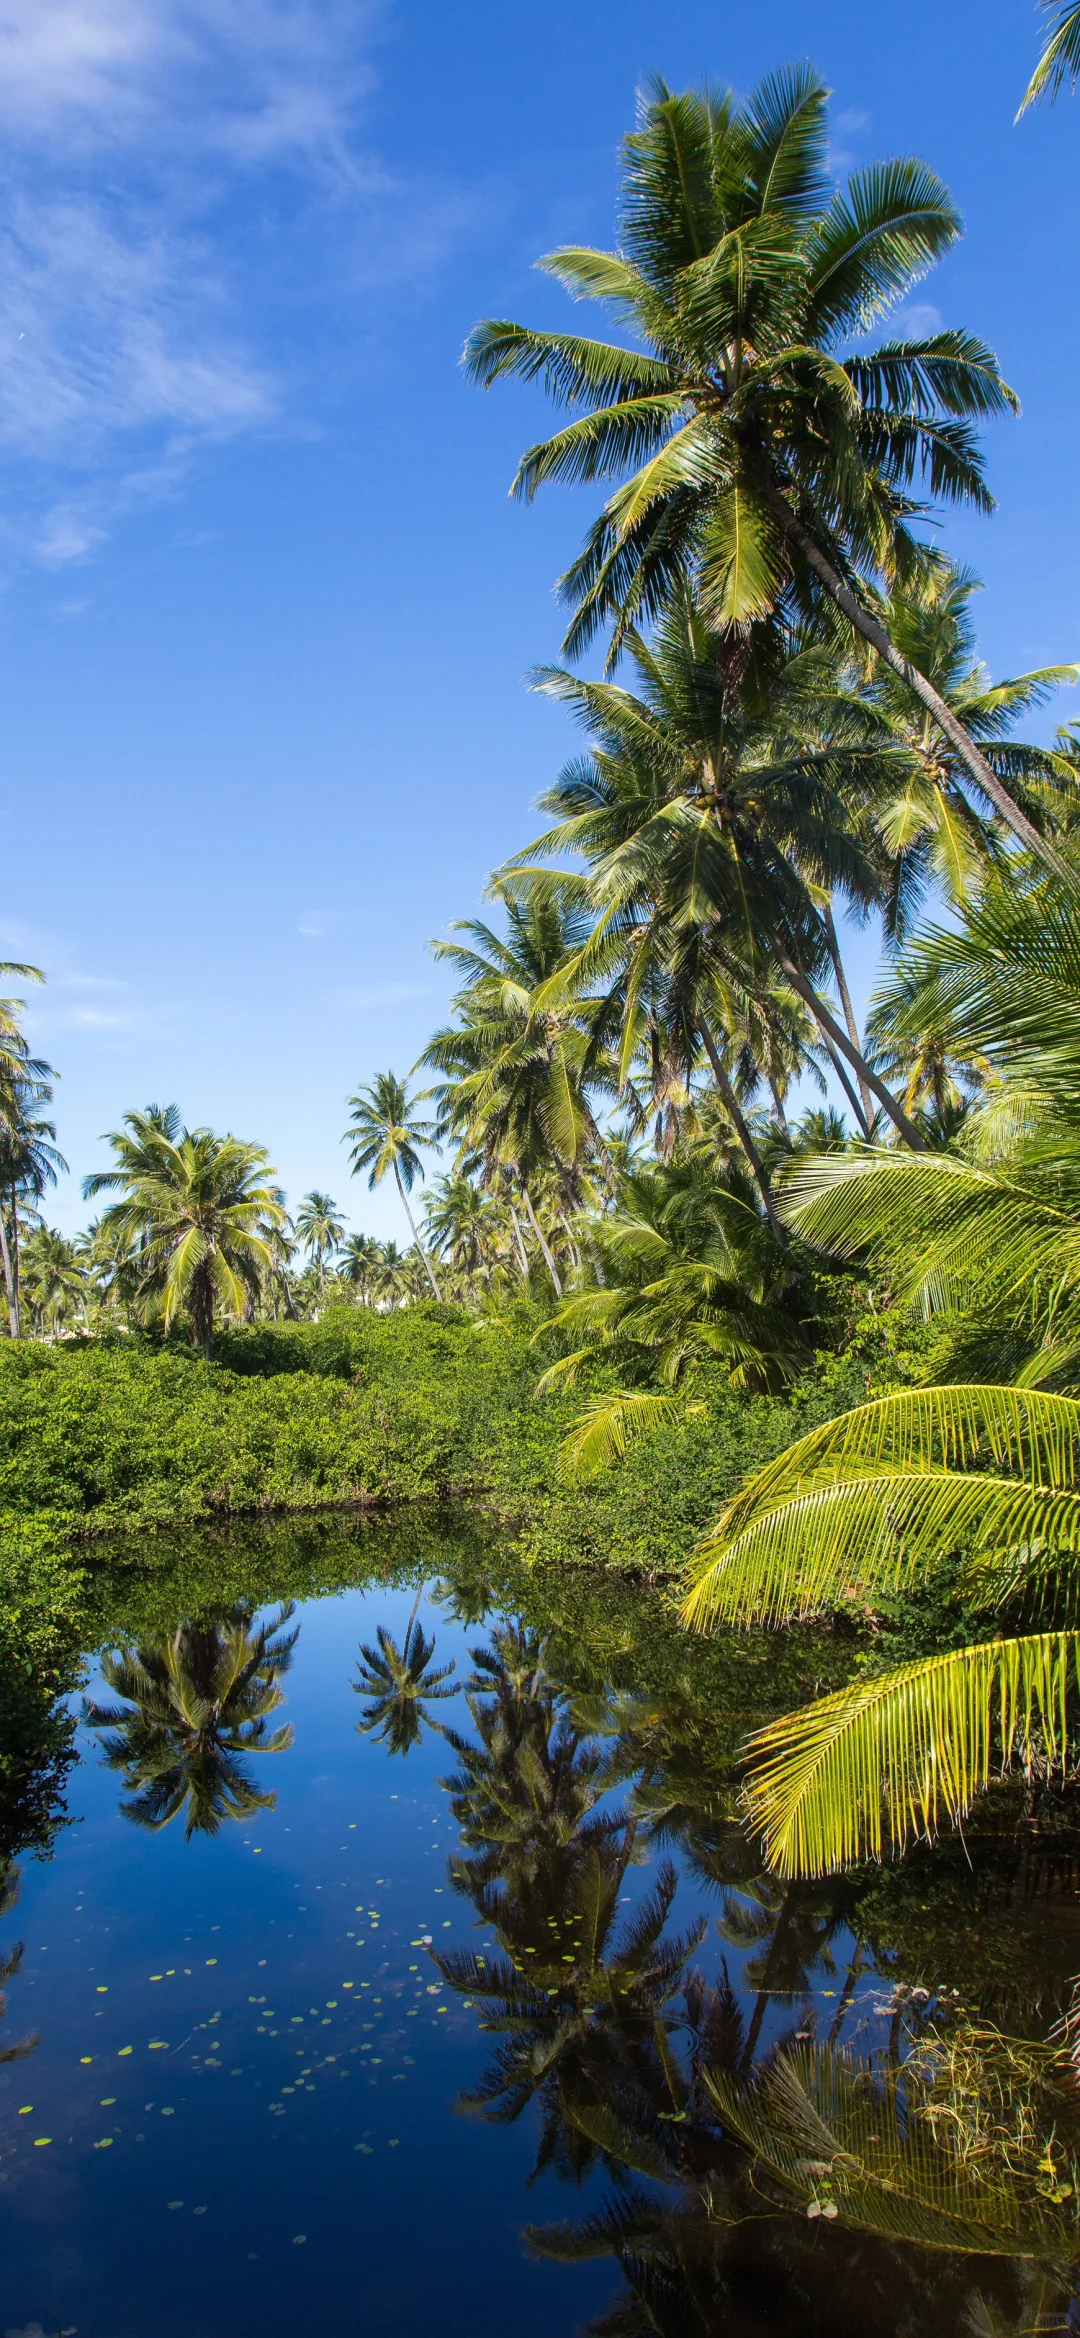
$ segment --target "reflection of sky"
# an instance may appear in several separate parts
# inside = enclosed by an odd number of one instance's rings
[[[445,1862],[457,1839],[439,1779],[455,1767],[452,1751],[430,1731],[403,1761],[356,1731],[355,1651],[381,1621],[402,1642],[414,1594],[378,1590],[308,1603],[281,1713],[296,1728],[293,1750],[254,1764],[259,1785],[276,1789],[277,1808],[185,1844],[182,1820],[153,1835],[119,1818],[120,1777],[102,1768],[91,1736],[68,1800],[73,1818],[50,1865],[24,1864],[21,1900],[2,1930],[27,1942],[22,1972],[11,1985],[4,2043],[34,2027],[43,2041],[29,2060],[0,2068],[0,2252],[5,2268],[3,2311],[11,2327],[77,2328],[91,2338],[292,2338],[297,2329],[385,2328],[445,2338],[535,2338],[575,2328],[615,2287],[611,2263],[566,2268],[525,2260],[517,2229],[578,2211],[583,2201],[548,2177],[525,2197],[536,2142],[533,2116],[508,2129],[454,2117],[452,2104],[485,2059],[478,2012],[438,1981],[423,1942],[481,1948],[496,1941],[449,1885]],[[460,1627],[430,1608],[438,1665],[455,1655],[460,1679],[484,1629]],[[676,1932],[717,1905],[686,1875],[671,1915]],[[696,1961],[715,1975],[724,1949],[712,1928]],[[648,1864],[628,1871],[627,1898],[644,1896],[652,1877]],[[462,1732],[469,1718],[460,1697],[433,1710]],[[842,1978],[846,1941],[833,1945]]]

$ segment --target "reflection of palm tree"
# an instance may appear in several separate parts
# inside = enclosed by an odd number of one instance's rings
[[[0,1954],[0,2020],[5,2016],[7,2009],[6,1996],[2,1985],[14,1978],[21,1970],[24,1943],[17,1941],[8,1955]],[[7,1864],[0,1871],[0,1918],[8,1914],[18,1898],[20,1883],[19,1869]],[[13,2045],[0,2047],[0,2065],[7,2064],[24,2058],[32,2052],[40,2041],[39,2033],[33,2031]]]
[[[110,1707],[88,1703],[85,1716],[93,1728],[113,1733],[103,1738],[107,1765],[123,1771],[130,1800],[120,1802],[123,1814],[138,1824],[157,1830],[186,1809],[185,1834],[216,1833],[224,1818],[246,1818],[253,1810],[273,1808],[276,1796],[258,1792],[242,1756],[284,1750],[292,1743],[291,1727],[267,1730],[267,1717],[284,1702],[278,1679],[288,1668],[298,1631],[283,1632],[294,1608],[287,1602],[276,1615],[257,1627],[241,1604],[209,1622],[185,1622],[163,1644],[106,1654],[101,1666],[105,1684],[128,1702]]]
[[[535,2096],[545,2116],[535,2173],[550,2163],[566,2174],[581,2175],[598,2150],[611,2162],[620,2156],[623,2096],[660,2092],[670,2110],[667,2008],[705,1924],[685,1939],[663,1940],[676,1882],[674,1870],[665,1862],[652,1895],[617,1929],[621,1889],[635,1852],[635,1827],[623,1815],[593,1809],[605,1783],[600,1748],[575,1725],[544,1671],[541,1644],[517,1624],[496,1630],[490,1650],[477,1651],[468,1702],[480,1743],[451,1737],[461,1768],[448,1782],[452,1807],[472,1856],[454,1861],[454,1881],[495,1929],[507,1956],[493,1961],[462,1951],[435,1958],[447,1982],[483,2002],[503,2041],[468,2101],[488,2117],[513,2122]]]
[[[736,1948],[760,1950],[744,1958],[744,1982],[757,1992],[745,2048],[745,2066],[752,2062],[766,2011],[774,1998],[789,2004],[810,1994],[814,1967],[831,1977],[836,1970],[830,1944],[849,1919],[843,1879],[783,1885],[767,1874],[738,1885],[737,1893],[724,1891],[724,1912],[717,1925],[723,1938]]]
[[[407,1753],[420,1738],[424,1724],[440,1730],[441,1726],[425,1709],[429,1702],[455,1696],[458,1687],[445,1685],[456,1668],[454,1660],[437,1670],[429,1669],[436,1642],[433,1634],[429,1639],[417,1618],[424,1587],[421,1583],[400,1650],[385,1626],[377,1626],[377,1649],[362,1643],[359,1679],[352,1684],[356,1693],[370,1696],[357,1727],[362,1733],[374,1732],[390,1753]]]

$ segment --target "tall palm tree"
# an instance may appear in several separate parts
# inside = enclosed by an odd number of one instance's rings
[[[380,1255],[380,1246],[375,1238],[361,1233],[355,1233],[346,1237],[342,1246],[338,1271],[343,1280],[352,1286],[360,1300],[366,1304],[376,1278]]]
[[[39,1109],[52,1100],[51,1066],[23,1055],[14,1072],[0,1060],[0,1251],[6,1280],[11,1337],[20,1337],[20,1204],[23,1216],[36,1217],[36,1204],[67,1164],[55,1145],[56,1127]]]
[[[408,1198],[416,1179],[424,1176],[419,1152],[437,1141],[434,1124],[416,1118],[406,1083],[390,1072],[377,1074],[372,1084],[349,1098],[351,1121],[342,1141],[350,1145],[349,1159],[354,1175],[368,1168],[368,1189],[373,1191],[391,1170],[414,1240],[436,1300],[441,1294],[432,1264],[421,1242]]]
[[[588,984],[574,985],[568,972],[587,939],[593,922],[572,884],[554,884],[519,901],[509,885],[495,881],[491,889],[502,902],[507,930],[501,937],[482,921],[460,921],[456,929],[469,940],[435,942],[435,954],[455,964],[464,981],[454,1001],[458,1022],[432,1038],[423,1061],[443,1076],[438,1095],[447,1128],[460,1136],[462,1165],[475,1157],[482,1165],[484,1184],[494,1183],[500,1170],[512,1178],[558,1297],[562,1288],[551,1237],[536,1206],[537,1189],[546,1179],[560,1190],[564,1209],[579,1206],[589,1165],[604,1158],[605,1148],[593,1107],[598,1097],[613,1090],[612,1066],[604,1045],[604,1004]]]
[[[896,673],[870,655],[858,661],[856,679],[862,705],[870,702],[889,736],[906,751],[895,794],[875,814],[892,865],[884,918],[891,937],[900,938],[912,927],[932,885],[937,894],[961,907],[974,900],[1003,856],[1001,825],[989,803],[972,791],[955,749]],[[970,602],[980,586],[973,572],[936,553],[929,556],[919,574],[873,605],[903,656],[929,678],[1000,779],[1027,796],[1049,827],[1054,827],[1053,775],[1056,757],[1010,736],[1016,716],[1044,703],[1054,689],[1077,681],[1077,665],[1046,667],[994,684],[977,658]]]
[[[195,1833],[216,1834],[225,1818],[247,1818],[254,1810],[274,1807],[275,1795],[256,1790],[245,1756],[285,1751],[292,1743],[291,1726],[268,1730],[268,1718],[284,1701],[279,1681],[289,1668],[299,1627],[286,1632],[294,1607],[288,1603],[260,1624],[241,1603],[213,1620],[185,1622],[162,1643],[106,1653],[100,1665],[104,1682],[124,1702],[106,1706],[90,1700],[85,1711],[88,1724],[101,1733],[107,1766],[123,1772],[128,1799],[121,1802],[122,1814],[138,1825],[158,1831],[183,1812],[187,1840]]]
[[[1020,840],[1052,866],[1058,861],[940,693],[890,638],[868,595],[918,562],[910,526],[924,482],[935,499],[991,507],[973,425],[1018,408],[989,348],[954,328],[856,349],[958,237],[961,223],[939,178],[912,158],[874,165],[832,192],[827,169],[827,90],[809,67],[788,67],[764,80],[741,106],[729,92],[675,92],[655,81],[636,132],[625,140],[620,250],[566,247],[541,262],[572,296],[606,303],[631,330],[631,346],[492,320],[476,326],[465,351],[469,375],[485,387],[503,376],[542,380],[555,404],[579,409],[575,419],[524,455],[511,492],[530,498],[544,481],[619,480],[560,591],[575,611],[566,646],[577,651],[611,618],[615,654],[629,627],[655,616],[678,578],[690,573],[737,669],[747,628],[787,607],[826,602],[922,702],[973,783]]]
[[[425,1223],[432,1244],[446,1256],[454,1268],[474,1282],[481,1275],[491,1290],[492,1246],[496,1231],[496,1210],[490,1194],[484,1192],[469,1178],[460,1174],[448,1174],[437,1181],[425,1205]]]
[[[911,760],[841,688],[829,653],[761,642],[746,664],[734,699],[717,658],[717,637],[691,593],[674,590],[649,646],[634,632],[626,636],[639,687],[635,692],[554,669],[541,677],[541,687],[574,710],[592,742],[589,763],[573,762],[540,803],[558,816],[555,826],[515,858],[522,873],[542,853],[575,854],[585,861],[587,893],[596,913],[594,932],[563,979],[614,979],[624,1029],[619,1071],[625,1076],[648,1031],[650,1012],[686,1033],[687,1069],[702,1047],[775,1226],[776,1216],[766,1174],[718,1040],[733,994],[755,1000],[764,1017],[779,977],[877,1099],[908,1143],[920,1147],[920,1134],[831,1010],[820,990],[833,973],[833,936],[820,904],[838,894],[864,914],[882,898],[885,862],[870,815],[876,803],[889,800]]]
[[[21,1286],[27,1298],[37,1332],[54,1334],[73,1314],[86,1326],[89,1295],[89,1278],[87,1270],[74,1245],[54,1229],[40,1224],[30,1235],[23,1247]]]
[[[284,1199],[263,1148],[204,1128],[183,1130],[176,1107],[126,1114],[121,1130],[109,1133],[117,1167],[84,1179],[84,1196],[120,1189],[123,1196],[103,1213],[102,1230],[133,1246],[141,1273],[141,1289],[168,1325],[180,1314],[186,1315],[193,1344],[201,1344],[208,1360],[212,1356],[215,1314],[220,1311],[242,1319],[275,1261],[273,1238],[286,1223]]]
[[[1067,79],[1074,88],[1080,72],[1080,8],[1071,0],[1062,5],[1060,0],[1041,0],[1043,11],[1050,19],[1049,35],[1018,112],[1017,119],[1046,93],[1054,101]]]
[[[320,1293],[325,1289],[327,1260],[339,1250],[344,1238],[344,1222],[329,1194],[313,1191],[304,1196],[296,1216],[295,1229],[298,1238],[314,1261]]]

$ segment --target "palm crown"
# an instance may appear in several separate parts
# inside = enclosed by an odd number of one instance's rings
[[[974,335],[952,328],[864,347],[893,304],[958,238],[961,222],[939,178],[913,158],[874,165],[831,194],[827,177],[827,90],[805,66],[768,77],[740,107],[729,92],[676,93],[653,83],[638,130],[625,141],[620,250],[563,248],[541,263],[574,297],[601,300],[630,328],[632,346],[490,320],[476,326],[465,351],[470,375],[485,387],[504,375],[542,380],[555,403],[582,411],[522,458],[512,491],[530,498],[543,482],[619,481],[559,589],[574,612],[565,647],[579,651],[609,621],[616,655],[629,627],[656,617],[678,579],[691,573],[712,622],[737,634],[785,606],[814,610],[824,595],[924,701],[975,781],[1028,844],[1053,856],[932,685],[895,647],[865,601],[865,587],[911,573],[920,555],[911,527],[924,495],[991,508],[974,425],[1017,406],[990,350]]]

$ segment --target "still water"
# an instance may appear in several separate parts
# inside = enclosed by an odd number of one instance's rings
[[[576,2330],[877,2338],[1063,2327],[1069,2310],[1068,2209],[1047,2207],[1046,2249],[1020,2255],[999,2194],[944,2201],[924,2169],[887,2216],[833,2182],[802,2141],[787,2188],[733,2134],[713,2085],[742,2083],[782,2048],[821,2092],[822,2072],[893,2067],[942,2004],[1037,2040],[1065,2005],[1080,1956],[1073,1836],[1063,1824],[1049,1849],[995,1814],[975,1846],[944,1846],[896,1871],[786,1889],[764,1875],[738,1823],[733,1757],[752,1720],[828,1683],[837,1654],[816,1643],[689,1644],[653,1597],[618,1586],[519,1577],[469,1522],[337,1523],[182,1539],[113,1555],[89,1593],[86,1679],[51,1857],[22,1856],[8,1872],[0,1955],[8,1970],[0,2072],[0,2329],[10,2338],[307,2338],[394,2330],[398,2338],[557,2338]]]

